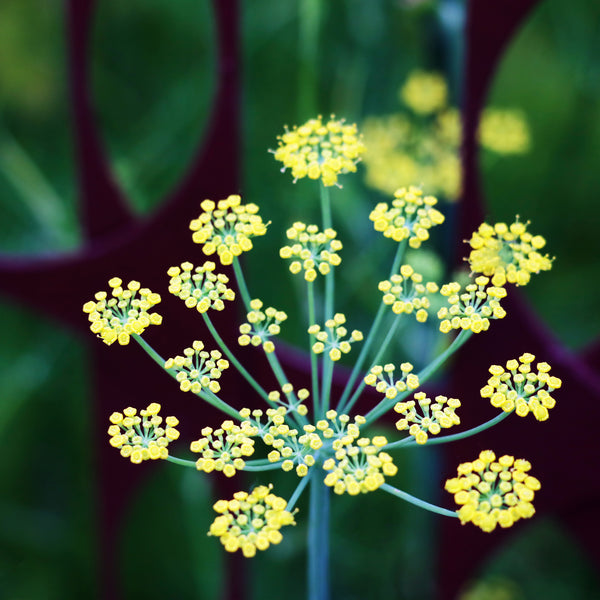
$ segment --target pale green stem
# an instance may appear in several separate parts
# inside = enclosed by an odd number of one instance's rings
[[[250,311],[250,306],[251,298],[249,294],[245,279],[242,270],[240,262],[237,256],[234,256],[232,265],[234,270],[234,273],[239,291],[247,311]]]
[[[240,373],[257,392],[270,406],[275,407],[275,403],[269,400],[267,392],[265,391],[236,358],[227,346],[216,330],[212,322],[206,313],[202,313],[203,319],[213,337],[221,349],[225,354],[229,360]]]
[[[467,341],[472,334],[471,330],[462,330],[445,351],[440,354],[440,355],[418,374],[419,382],[421,386],[432,374],[455,352]],[[366,415],[366,421],[365,426],[373,422],[390,409],[400,398],[389,399],[385,398]]]
[[[311,374],[313,403],[313,412],[315,416],[319,414],[319,399],[318,376],[318,362],[317,355],[312,350],[312,338],[309,333],[309,349],[311,365]],[[309,327],[315,324],[315,310],[314,287],[313,282],[307,282],[308,310]]]
[[[329,600],[329,524],[330,490],[319,476],[320,470],[314,468],[310,483],[309,512],[308,539],[308,600]]]
[[[372,344],[376,336],[384,314],[386,305],[381,301],[380,305],[365,341],[362,346],[361,351],[348,380],[338,406],[338,412],[342,413],[348,410],[345,404],[352,391],[353,386],[359,374],[363,364],[366,359]],[[390,272],[389,278],[398,272],[407,244],[405,239],[397,248]]]
[[[486,422],[480,425],[460,433],[449,435],[436,437],[428,439],[425,445],[428,447],[432,445],[446,443],[463,439],[474,435],[486,430],[499,423],[509,416],[512,412],[503,412]],[[387,451],[404,447],[419,446],[412,436],[387,445],[381,449]]]
[[[393,495],[417,506],[424,509],[441,515],[458,518],[457,513],[437,506],[419,499],[384,482],[379,489],[383,490]]]
[[[325,276],[325,306],[324,313],[325,321],[333,317],[334,307],[335,290],[334,269],[330,268],[329,272]],[[333,227],[332,226],[331,205],[329,189],[323,185],[320,185],[320,195],[323,230]]]
[[[324,417],[325,413],[329,410],[331,392],[331,388],[333,372],[333,362],[326,351],[325,354],[323,363],[322,386],[322,404],[320,417]]]
[[[196,395],[208,403],[237,420],[240,420],[239,411],[232,407],[222,400],[209,390],[202,390],[194,395]],[[139,344],[156,363],[160,365],[162,369],[166,371],[171,377],[176,378],[176,374],[164,368],[165,360],[140,336],[136,334],[132,334],[133,339]]]
[[[287,503],[286,510],[292,511],[296,503],[300,497],[309,482],[310,478],[310,473],[305,476],[301,478],[299,483],[294,492]]]
[[[373,360],[371,366],[371,368],[378,363],[394,336],[400,321],[398,316],[393,322],[385,338]],[[350,411],[350,410],[358,399],[366,384],[363,378],[344,410],[346,412]]]

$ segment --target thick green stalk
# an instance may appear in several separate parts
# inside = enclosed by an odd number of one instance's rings
[[[251,300],[242,270],[240,262],[237,256],[234,256],[232,266],[233,264],[234,273],[239,291],[247,311],[250,311],[250,304]]]
[[[318,375],[318,362],[317,355],[313,352],[311,347],[312,343],[312,337],[309,333],[309,349],[311,365],[311,375],[313,404],[313,414],[316,416],[319,412],[319,398]],[[313,282],[307,282],[308,312],[309,326],[316,324],[315,319],[315,310],[314,287]]]
[[[307,596],[308,600],[329,600],[330,595],[329,584],[329,529],[330,491],[321,478],[319,470],[314,468],[310,483],[308,541],[308,585]]]
[[[317,59],[318,45],[321,17],[321,0],[300,0],[298,13],[299,27],[299,37],[298,54],[299,58],[298,81],[298,120],[303,121],[317,112],[318,73],[317,68],[319,63]]]
[[[383,490],[395,496],[426,510],[442,515],[457,518],[459,518],[455,511],[451,511],[437,506],[421,500],[388,484],[384,483],[380,487],[379,489]]]

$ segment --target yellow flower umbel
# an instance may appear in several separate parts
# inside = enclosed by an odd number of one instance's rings
[[[538,421],[544,421],[548,419],[548,410],[554,407],[556,403],[550,392],[560,388],[562,383],[560,379],[549,375],[550,365],[545,362],[539,362],[536,366],[537,372],[533,371],[531,366],[536,357],[529,353],[525,353],[516,360],[509,360],[506,364],[506,370],[498,365],[492,365],[489,370],[492,376],[488,381],[487,385],[482,388],[480,393],[482,398],[489,398],[492,405],[497,408],[501,408],[505,412],[515,411],[518,416],[525,417],[531,412]]]
[[[265,550],[272,544],[278,544],[282,541],[281,527],[288,525],[295,525],[293,514],[285,509],[287,504],[284,499],[270,493],[272,486],[261,486],[255,488],[249,493],[242,491],[235,493],[232,500],[219,500],[213,505],[214,510],[219,514],[210,526],[209,535],[218,536],[226,551],[233,552],[241,549],[245,557],[251,557],[255,555],[257,550]]]
[[[190,229],[194,232],[192,236],[194,242],[202,245],[203,252],[209,256],[216,253],[223,265],[230,265],[235,257],[252,248],[251,238],[264,235],[267,229],[258,212],[258,206],[252,203],[242,205],[240,195],[231,195],[226,199],[220,200],[216,203],[211,200],[204,200],[201,204],[202,212],[199,217],[190,222]]]
[[[191,348],[185,348],[182,356],[178,355],[165,361],[164,369],[176,372],[176,379],[179,383],[182,391],[190,391],[196,394],[206,387],[215,394],[220,391],[220,385],[218,381],[223,371],[229,367],[229,362],[222,358],[221,352],[217,350],[208,351],[204,350],[204,343],[196,339],[193,343]]]
[[[123,413],[115,412],[110,416],[111,425],[107,431],[110,436],[110,445],[120,450],[122,456],[130,459],[132,463],[138,464],[145,460],[167,459],[168,453],[167,446],[172,441],[178,439],[180,433],[175,428],[179,423],[177,418],[172,416],[166,417],[163,427],[163,418],[158,415],[161,407],[156,403],[151,403],[145,410],[141,410],[139,416],[136,409],[131,407],[124,409]]]
[[[461,285],[457,282],[453,282],[443,285],[440,291],[442,296],[446,296],[449,306],[440,308],[437,315],[440,320],[440,331],[447,333],[454,329],[471,330],[474,334],[487,330],[490,324],[489,319],[497,319],[506,317],[506,312],[500,305],[500,300],[506,296],[506,291],[503,287],[488,286],[489,278],[482,276],[476,278],[475,283],[469,284],[465,287],[465,292],[461,293]]]
[[[356,125],[345,124],[343,120],[337,120],[333,114],[328,122],[323,123],[322,118],[311,119],[299,127],[295,126],[292,131],[286,130],[284,134],[278,137],[278,147],[274,154],[275,159],[283,163],[282,172],[289,168],[295,182],[299,179],[306,177],[316,180],[321,179],[324,186],[338,185],[338,175],[357,171],[356,165],[359,161],[364,148],[361,138],[358,133]]]
[[[414,313],[417,321],[426,322],[428,314],[427,310],[430,308],[430,301],[427,295],[438,291],[438,287],[436,283],[432,282],[422,283],[423,279],[422,275],[416,273],[410,265],[402,265],[400,269],[400,274],[392,275],[391,279],[379,283],[379,290],[384,293],[383,298],[383,303],[391,306],[392,310],[395,314],[400,314],[404,313],[409,314]]]
[[[335,452],[335,458],[329,458],[324,462],[323,467],[328,473],[324,481],[325,485],[333,487],[333,491],[337,494],[347,493],[353,495],[375,491],[385,482],[385,476],[394,476],[397,472],[397,467],[393,464],[391,456],[380,449],[387,444],[387,439],[383,436],[375,436],[372,440],[368,438],[359,438],[355,444],[343,446]]]
[[[90,329],[109,346],[116,341],[121,345],[129,344],[131,334],[141,335],[150,324],[159,325],[162,321],[162,317],[157,313],[147,312],[161,301],[160,295],[152,292],[147,288],[140,288],[140,283],[136,281],[130,281],[125,290],[122,286],[122,279],[115,277],[108,281],[112,297],[108,298],[107,293],[102,291],[95,294],[95,301],[89,301],[83,307],[83,311],[89,315],[88,319],[91,323]]]
[[[176,266],[169,268],[167,273],[171,278],[169,284],[169,292],[183,300],[188,308],[195,308],[201,313],[207,312],[210,308],[221,311],[225,308],[224,300],[231,301],[235,300],[235,292],[228,287],[229,279],[225,274],[214,274],[216,264],[211,261],[205,261],[203,265],[196,267],[190,262],[181,263],[181,268]]]
[[[496,460],[494,452],[487,450],[480,453],[479,458],[474,461],[461,464],[458,468],[458,477],[446,480],[445,489],[454,495],[455,502],[461,507],[457,512],[462,524],[470,522],[487,532],[493,531],[497,525],[504,528],[510,527],[521,518],[530,518],[535,512],[532,502],[535,494],[541,487],[539,480],[527,474],[532,467],[528,461],[505,455]]]
[[[280,256],[284,259],[293,259],[289,268],[292,273],[297,274],[304,270],[304,278],[310,282],[314,281],[318,273],[325,275],[330,272],[331,266],[337,266],[341,263],[341,259],[337,253],[342,249],[342,243],[336,239],[336,232],[329,228],[321,232],[316,225],[307,225],[301,222],[296,222],[286,233],[287,238],[295,243],[290,246],[283,246],[280,250]]]
[[[519,285],[526,285],[530,280],[531,275],[551,269],[552,261],[547,255],[543,255],[539,252],[546,244],[545,239],[539,235],[534,236],[527,231],[528,223],[517,221],[509,225],[498,223],[492,226],[484,222],[473,235],[469,241],[472,250],[468,258],[471,271],[491,277],[493,286],[502,286],[507,282]]]
[[[336,361],[340,360],[341,356],[350,352],[352,343],[363,339],[363,333],[357,330],[352,331],[349,339],[344,340],[348,333],[347,329],[344,325],[346,321],[345,315],[337,312],[332,319],[328,319],[325,323],[325,330],[322,330],[320,326],[315,324],[308,328],[308,333],[315,337],[317,341],[312,345],[312,351],[316,354],[320,354],[328,350],[329,357],[332,361]]]
[[[399,393],[403,393],[409,390],[417,389],[420,385],[418,375],[411,373],[413,366],[411,363],[406,362],[401,364],[400,369],[402,373],[400,379],[394,380],[393,374],[395,370],[395,365],[390,363],[383,366],[375,365],[364,379],[365,383],[370,386],[375,387],[376,391],[383,393],[389,399],[394,399]]]
[[[454,410],[460,406],[460,400],[440,395],[436,396],[434,402],[423,392],[418,392],[413,395],[421,410],[422,415],[417,412],[415,400],[396,403],[394,411],[400,414],[404,417],[396,422],[396,428],[400,431],[408,429],[410,435],[414,437],[417,444],[425,444],[428,439],[428,434],[435,435],[439,434],[442,428],[449,428],[454,425],[460,424],[460,420]]]
[[[258,299],[253,299],[250,303],[251,311],[247,313],[247,318],[248,322],[242,324],[239,329],[241,335],[238,338],[238,343],[243,346],[250,345],[257,346],[262,345],[265,352],[272,353],[275,349],[274,343],[268,338],[280,334],[280,324],[287,319],[287,314],[272,307],[267,307],[264,312],[261,310],[263,305],[262,301]]]
[[[429,238],[429,229],[444,222],[444,215],[433,207],[437,204],[437,199],[432,196],[424,196],[420,188],[411,185],[411,187],[398,189],[395,193],[391,209],[387,203],[379,203],[371,213],[369,217],[373,222],[375,230],[381,232],[384,236],[392,239],[397,242],[407,239],[411,248],[419,248],[421,244]]]
[[[478,130],[479,140],[482,146],[499,154],[521,154],[527,152],[530,147],[530,131],[524,115],[519,111],[507,109],[486,108],[483,112]]]
[[[234,476],[237,470],[242,470],[245,465],[244,457],[250,457],[254,452],[254,441],[251,436],[256,435],[257,429],[247,422],[243,422],[241,426],[235,425],[233,421],[227,420],[222,423],[220,428],[214,430],[210,427],[203,428],[201,432],[203,437],[191,443],[190,448],[192,452],[200,453],[201,457],[196,461],[196,468],[207,473],[214,471],[221,471],[228,477]]]
[[[427,72],[419,70],[415,70],[410,75],[406,82],[402,87],[399,94],[401,100],[411,109],[416,113],[422,115],[428,115],[446,107],[448,93],[446,81],[441,74],[434,72]]]

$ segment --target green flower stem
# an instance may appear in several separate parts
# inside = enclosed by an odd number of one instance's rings
[[[235,409],[219,398],[212,392],[209,390],[202,390],[196,394],[198,396],[211,405],[239,421],[240,419],[239,411]],[[137,334],[132,334],[133,339],[139,344],[156,363],[172,377],[176,380],[176,375],[168,370],[164,369],[165,360],[140,336]]]
[[[451,517],[458,518],[457,513],[437,506],[421,500],[386,483],[383,483],[379,489],[383,490],[393,495],[428,511],[442,515]]]
[[[234,270],[234,273],[239,291],[247,311],[250,311],[250,304],[251,298],[249,294],[245,279],[242,270],[240,262],[237,256],[234,256],[232,265]]]
[[[322,381],[322,404],[320,417],[322,418],[329,409],[333,371],[333,362],[326,351],[324,354]]]
[[[440,366],[469,339],[472,334],[471,330],[462,330],[453,341],[444,352],[443,352],[433,361],[418,374],[420,385],[426,382]],[[390,409],[393,405],[402,398],[397,397],[392,399],[385,398],[366,415],[366,420],[365,427],[377,419]]]
[[[330,490],[318,476],[319,470],[313,468],[310,484],[308,537],[308,600],[329,600],[329,524]]]
[[[327,320],[333,317],[334,311],[335,283],[334,276],[334,268],[330,268],[329,272],[325,276],[325,297],[324,320]],[[332,226],[331,203],[329,189],[322,184],[320,187],[320,199],[322,218],[323,230],[333,227]]]
[[[271,463],[267,465],[252,465],[247,462],[243,469],[244,471],[255,472],[260,472],[265,471],[276,470],[281,469],[281,462]]]
[[[270,406],[275,407],[275,403],[269,400],[267,392],[263,389],[237,359],[229,349],[218,333],[212,322],[206,313],[202,313],[203,319],[213,337],[221,349],[229,360],[240,373],[257,392]]]
[[[377,364],[387,348],[394,336],[400,320],[400,317],[394,319],[392,325],[389,329],[387,334],[372,362],[371,367]],[[358,399],[363,390],[366,385],[363,379],[355,391],[352,397],[345,408],[346,412],[350,410]]]
[[[300,497],[309,482],[311,478],[309,474],[299,479],[300,481],[294,492],[290,498],[287,505],[286,510],[292,511],[296,503]]]
[[[298,120],[303,122],[308,116],[317,113],[317,68],[319,63],[317,59],[318,43],[321,19],[321,0],[301,0],[298,8],[299,32],[298,54],[300,58],[298,73],[298,88],[297,92],[298,104]]]
[[[309,333],[309,347],[311,366],[312,396],[313,396],[313,411],[314,415],[317,415],[319,411],[319,399],[318,376],[318,364],[317,355],[312,350],[312,338]],[[313,282],[307,282],[308,312],[309,326],[315,324],[315,308],[314,287]]]
[[[363,364],[366,359],[372,344],[378,332],[385,311],[386,305],[381,301],[380,305],[365,341],[362,346],[361,351],[352,371],[339,402],[338,408],[338,412],[342,413],[348,410],[345,404],[351,394],[353,386],[359,374]],[[407,245],[407,240],[403,240],[398,246],[395,255],[390,272],[389,279],[393,275],[397,273]]]
[[[172,456],[169,454],[166,458],[167,461],[172,463],[191,468],[196,468],[196,461],[183,459]]]
[[[429,438],[426,443],[427,446],[455,441],[469,437],[486,430],[499,423],[509,416],[512,412],[501,412],[499,415],[480,425],[460,433],[449,435]],[[394,442],[385,446],[386,451],[403,447],[409,447],[418,445],[412,436],[396,442]]]

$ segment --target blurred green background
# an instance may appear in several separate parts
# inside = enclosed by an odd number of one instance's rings
[[[398,87],[412,68],[439,69],[448,74],[457,103],[462,37],[450,24],[460,4],[393,0],[255,0],[241,4],[243,71],[242,193],[273,224],[247,261],[251,289],[256,284],[266,302],[291,311],[296,299],[276,252],[291,221],[318,219],[317,188],[304,180],[293,187],[269,154],[284,127],[330,111],[358,123],[367,116],[395,112]],[[489,103],[523,109],[532,129],[532,150],[525,156],[492,161],[483,157],[481,174],[491,219],[510,220],[516,212],[549,240],[548,251],[557,257],[552,271],[535,279],[525,292],[542,319],[569,349],[580,350],[600,333],[598,240],[597,236],[600,150],[600,5],[592,0],[544,0],[512,42],[492,87]],[[91,421],[88,370],[81,340],[49,321],[7,301],[0,304],[0,434],[8,443],[0,458],[0,599],[54,600],[97,597],[97,525],[91,432],[106,425]],[[210,3],[197,0],[105,0],[99,3],[92,50],[94,103],[114,173],[139,215],[150,215],[180,180],[198,148],[210,114],[216,80],[214,23]],[[81,242],[76,210],[76,182],[66,78],[63,3],[56,0],[4,0],[0,5],[0,251],[11,254],[52,254],[75,250]],[[128,598],[218,599],[222,558],[217,542],[204,535],[212,518],[210,482],[204,477],[163,464],[155,469],[132,503],[118,554],[126,565],[122,584]],[[375,493],[358,499],[335,498],[333,521],[333,576],[337,598],[432,599],[431,557],[437,519]],[[510,547],[500,547],[467,597],[498,600],[600,598],[600,584],[594,568],[559,524],[542,518],[532,523]],[[363,185],[360,176],[345,178],[343,190],[334,190],[334,221],[345,246],[339,309],[354,316],[359,327],[378,300],[364,285],[387,270],[385,251],[367,219],[373,203],[386,199]],[[252,598],[272,597],[272,589],[283,589],[287,598],[303,598],[305,522],[301,517],[281,546],[252,561]],[[435,452],[399,455],[401,486],[434,502],[440,494]],[[259,281],[264,261],[274,265],[270,282]],[[290,339],[302,341],[300,323],[292,322]],[[157,531],[167,555],[155,560]],[[372,244],[373,256],[365,262],[359,250]],[[293,483],[282,476],[281,492]],[[152,563],[151,578],[142,570]],[[444,256],[443,237],[436,246]]]

